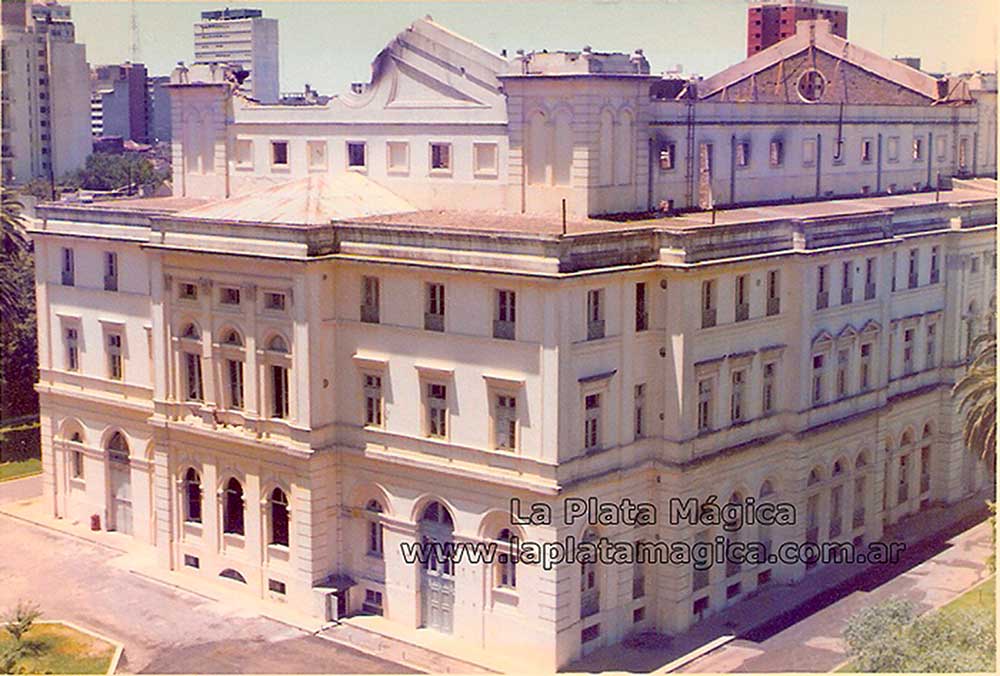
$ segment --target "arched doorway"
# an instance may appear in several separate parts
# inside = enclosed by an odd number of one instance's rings
[[[110,502],[108,530],[113,530],[125,534],[131,535],[133,531],[133,526],[129,448],[126,440],[122,432],[115,432],[107,443],[107,456],[110,491]]]
[[[454,563],[450,555],[450,549],[454,528],[453,519],[446,507],[440,502],[433,501],[424,509],[419,522],[419,537],[427,555],[421,570],[421,617],[422,625],[445,633],[451,633],[453,628],[454,588]]]

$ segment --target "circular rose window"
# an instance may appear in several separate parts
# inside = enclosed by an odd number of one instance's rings
[[[826,87],[827,81],[825,77],[819,70],[813,69],[808,69],[799,76],[797,84],[797,91],[801,99],[807,102],[818,102],[822,97]]]

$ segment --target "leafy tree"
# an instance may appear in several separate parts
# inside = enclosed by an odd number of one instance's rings
[[[17,260],[28,247],[28,240],[25,234],[25,224],[22,212],[22,204],[14,193],[5,187],[2,190],[2,235],[0,235],[0,267],[5,269],[16,264]],[[18,287],[14,280],[10,279],[4,274],[0,279],[0,317],[6,318],[12,316],[18,303]]]
[[[143,186],[154,188],[162,184],[167,178],[166,173],[157,171],[149,159],[133,154],[94,153],[88,157],[84,167],[67,175],[61,182],[71,187],[89,190],[112,190],[127,189],[131,192],[136,188]]]
[[[24,669],[18,666],[18,662],[24,657],[32,653],[37,653],[42,646],[31,644],[24,638],[41,614],[36,605],[19,601],[13,609],[7,611],[2,620],[4,630],[12,637],[12,642],[0,654],[0,672],[7,674],[23,673]]]
[[[958,409],[964,413],[963,435],[966,447],[974,451],[984,460],[995,458],[996,446],[996,389],[997,385],[996,362],[996,336],[992,334],[982,334],[972,342],[972,349],[975,356],[967,371],[953,388],[953,395],[961,397]]]
[[[863,609],[849,619],[843,635],[855,670],[861,672],[993,672],[995,658],[995,634],[992,613],[987,609],[972,611],[938,612],[916,619],[914,604],[902,599],[895,599]]]

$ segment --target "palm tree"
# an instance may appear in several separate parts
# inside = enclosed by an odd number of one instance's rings
[[[2,210],[2,231],[0,231],[0,264],[7,266],[16,265],[18,261],[27,250],[28,242],[24,229],[25,224],[22,212],[22,204],[13,191],[3,186],[0,196],[0,210]],[[8,274],[0,277],[0,319],[7,321],[13,317],[19,306],[19,290],[14,278]]]
[[[978,452],[979,456],[984,460],[994,455],[996,450],[996,389],[997,385],[996,368],[996,334],[988,333],[979,336],[972,343],[972,352],[976,355],[966,372],[953,388],[953,394],[962,397],[959,406],[965,417],[963,433],[966,446]]]

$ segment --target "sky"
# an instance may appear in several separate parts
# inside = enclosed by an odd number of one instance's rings
[[[595,50],[629,52],[642,47],[655,74],[681,65],[684,71],[708,76],[745,57],[747,0],[452,0],[431,2],[384,0],[259,0],[206,3],[181,0],[135,0],[139,39],[139,58],[153,75],[168,74],[177,62],[193,60],[193,24],[206,9],[253,7],[278,20],[281,91],[301,91],[305,82],[325,95],[344,92],[352,81],[369,81],[371,59],[414,19],[430,14],[435,21],[495,51],[506,48],[511,55],[518,49],[573,49],[591,45]],[[925,71],[996,70],[997,6],[994,0],[842,0],[849,8],[848,31],[850,40],[887,56],[921,56]],[[121,63],[130,59],[131,3],[125,0],[69,0],[78,40],[86,44],[89,63]]]

